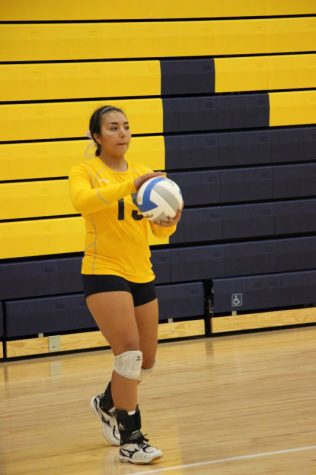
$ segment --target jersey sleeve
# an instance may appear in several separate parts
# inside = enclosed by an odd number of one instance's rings
[[[88,170],[84,166],[76,165],[71,169],[69,177],[69,188],[71,200],[76,210],[83,214],[90,214],[102,210],[108,205],[132,193],[136,192],[135,184],[133,179],[117,184],[110,185],[100,188],[92,188],[91,182]]]
[[[168,227],[160,226],[152,222],[149,222],[151,227],[151,229],[154,235],[159,238],[165,238],[170,236],[175,233],[177,226],[176,224]]]

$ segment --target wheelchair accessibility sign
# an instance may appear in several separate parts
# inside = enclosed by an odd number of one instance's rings
[[[233,308],[240,307],[243,305],[243,294],[241,293],[233,293],[231,297],[231,301],[232,305]]]

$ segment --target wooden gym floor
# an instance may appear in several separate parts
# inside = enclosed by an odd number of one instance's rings
[[[143,430],[150,435],[150,441],[164,451],[164,458],[152,466],[135,466],[117,462],[117,448],[109,447],[103,438],[97,418],[90,412],[89,401],[91,396],[102,390],[111,372],[112,358],[110,351],[103,351],[6,363],[0,367],[0,475],[124,475],[128,474],[205,475],[316,475],[316,327],[160,344],[159,361],[155,374],[140,386],[139,404],[142,410]]]

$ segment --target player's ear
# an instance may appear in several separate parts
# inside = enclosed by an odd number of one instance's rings
[[[101,138],[99,134],[94,133],[93,136],[94,139],[100,146],[101,142]]]

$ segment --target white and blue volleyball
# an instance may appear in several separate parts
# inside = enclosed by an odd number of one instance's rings
[[[172,218],[176,216],[177,210],[182,208],[183,204],[183,199],[181,191],[178,185],[173,181],[164,177],[154,177],[154,178],[147,180],[140,188],[137,193],[136,202],[139,209],[143,216],[152,221],[162,220],[168,217]]]

